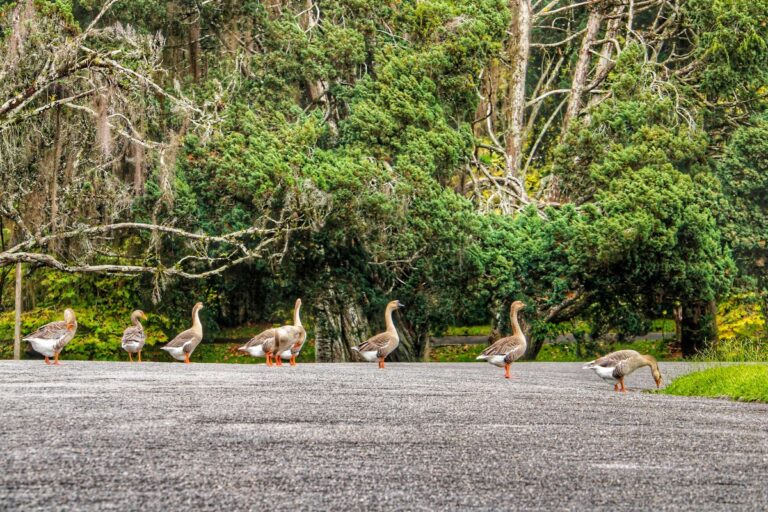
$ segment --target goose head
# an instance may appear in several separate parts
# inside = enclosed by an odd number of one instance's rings
[[[193,309],[193,313],[196,313],[204,307],[202,302],[198,302],[194,305]]]
[[[387,308],[393,310],[405,307],[405,305],[398,300],[393,300],[387,304]]]
[[[76,317],[74,311],[68,308],[64,312],[64,320],[66,324],[66,329],[71,332],[74,328],[76,323]]]
[[[646,354],[645,358],[651,368],[652,375],[656,384],[657,388],[660,388],[662,381],[662,376],[657,363],[656,359],[652,356]]]
[[[510,311],[518,311],[526,307],[526,304],[519,300],[517,300],[512,303],[510,307]]]
[[[145,313],[141,310],[135,310],[131,315],[131,319],[134,320],[142,319],[143,320],[147,320],[147,317]]]

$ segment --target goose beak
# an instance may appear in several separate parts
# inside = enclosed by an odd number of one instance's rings
[[[147,320],[147,317],[145,313],[143,313],[142,312],[141,317],[143,320]]]
[[[66,328],[68,331],[72,331],[74,328],[74,324],[70,322],[66,324]]]
[[[657,379],[655,379],[655,380],[657,388],[660,388],[662,382],[662,378],[661,377]]]
[[[404,308],[405,306],[406,305],[398,301],[397,306],[398,304],[398,308]]]

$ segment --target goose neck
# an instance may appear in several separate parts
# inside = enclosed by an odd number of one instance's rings
[[[513,333],[516,336],[521,334],[522,332],[518,319],[518,309],[511,309],[510,317]]]
[[[393,313],[394,307],[388,306],[385,312],[385,316],[386,330],[391,333],[397,333],[394,325],[392,315],[393,317]]]
[[[295,305],[294,312],[294,316],[293,320],[294,326],[298,327],[302,327],[301,319],[300,318],[300,313],[301,305],[300,303]]]

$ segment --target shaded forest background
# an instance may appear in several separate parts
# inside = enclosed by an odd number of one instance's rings
[[[597,0],[593,1],[461,0],[388,1],[254,0],[24,0],[0,3],[0,243],[0,339],[12,339],[14,269],[23,262],[24,330],[73,306],[80,314],[79,351],[113,354],[130,310],[139,307],[150,313],[149,332],[160,341],[188,322],[189,307],[202,299],[208,340],[222,328],[287,320],[295,297],[302,297],[319,361],[350,360],[350,347],[382,326],[381,310],[394,297],[409,306],[395,319],[404,337],[396,358],[416,361],[428,350],[430,337],[450,326],[492,324],[494,336],[508,331],[506,312],[512,300],[523,299],[530,358],[536,356],[545,338],[578,328],[596,338],[615,332],[621,337],[647,332],[656,318],[675,319],[682,352],[691,356],[717,341],[716,312],[724,304],[759,320],[749,336],[765,336],[763,319],[768,311],[768,87],[768,0]]]

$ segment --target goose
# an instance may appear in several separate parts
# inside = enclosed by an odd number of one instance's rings
[[[203,329],[199,317],[199,312],[203,307],[203,303],[199,302],[194,305],[192,311],[193,323],[191,328],[182,332],[161,349],[166,350],[175,360],[183,361],[188,365],[190,362],[190,356],[202,340],[203,336]]]
[[[277,366],[283,366],[279,356],[286,352],[290,353],[298,345],[297,355],[303,344],[306,338],[306,332],[303,327],[300,318],[301,299],[297,299],[295,303],[294,312],[294,324],[283,326],[279,328],[271,328],[264,331],[255,336],[243,346],[238,348],[239,351],[245,352],[253,357],[266,357],[266,362],[267,366],[272,366],[273,357]],[[276,341],[278,337],[285,347],[280,353]],[[287,359],[291,359],[291,365],[295,367],[295,355],[292,359],[289,354]],[[290,340],[294,340],[292,344]]]
[[[258,334],[249,340],[245,345],[238,348],[238,350],[244,352],[253,357],[267,357],[267,365],[271,367],[271,351],[268,357],[263,347],[268,340],[272,344],[277,328],[270,328]]]
[[[282,361],[281,354],[286,351],[290,351],[294,347],[300,348],[304,343],[306,339],[306,331],[303,327],[300,318],[301,299],[297,299],[295,303],[294,312],[293,325],[286,325],[276,329],[272,345],[269,342],[265,343],[265,350],[269,350],[269,354],[274,358],[276,366],[282,366]],[[290,361],[291,366],[296,366],[295,355]]]
[[[296,365],[296,359],[300,352],[306,340],[306,335],[303,342],[295,344],[288,349],[280,353],[280,357],[284,360],[289,360],[291,365],[294,366]]]
[[[146,335],[140,322],[139,319],[147,319],[146,314],[140,310],[134,310],[130,317],[132,326],[125,329],[121,341],[122,348],[128,353],[130,361],[133,362],[132,354],[138,354],[138,362],[141,362],[141,352],[146,340]]]
[[[510,379],[511,364],[524,355],[527,347],[527,341],[520,327],[518,320],[518,311],[526,306],[522,301],[514,301],[510,307],[510,318],[513,331],[511,336],[499,339],[481,353],[476,359],[486,361],[496,366],[505,368],[505,378]]]
[[[77,323],[75,314],[72,309],[67,308],[64,312],[64,321],[57,321],[46,324],[24,338],[24,340],[29,342],[34,350],[44,356],[46,364],[51,364],[49,358],[54,357],[53,365],[59,365],[59,355],[62,349],[74,338],[77,328]]]
[[[649,355],[645,355],[633,350],[620,350],[609,354],[603,357],[587,363],[582,369],[591,369],[604,380],[614,385],[614,391],[619,391],[626,392],[624,382],[624,378],[639,368],[646,366],[650,366],[652,375],[656,383],[657,388],[661,387],[662,377],[656,359]]]
[[[394,310],[405,307],[401,302],[395,300],[388,303],[385,310],[385,315],[386,331],[375,335],[358,346],[352,348],[352,350],[359,353],[366,361],[371,362],[378,360],[378,367],[381,369],[385,368],[385,358],[395,350],[399,344],[399,336],[393,322],[392,315]]]

